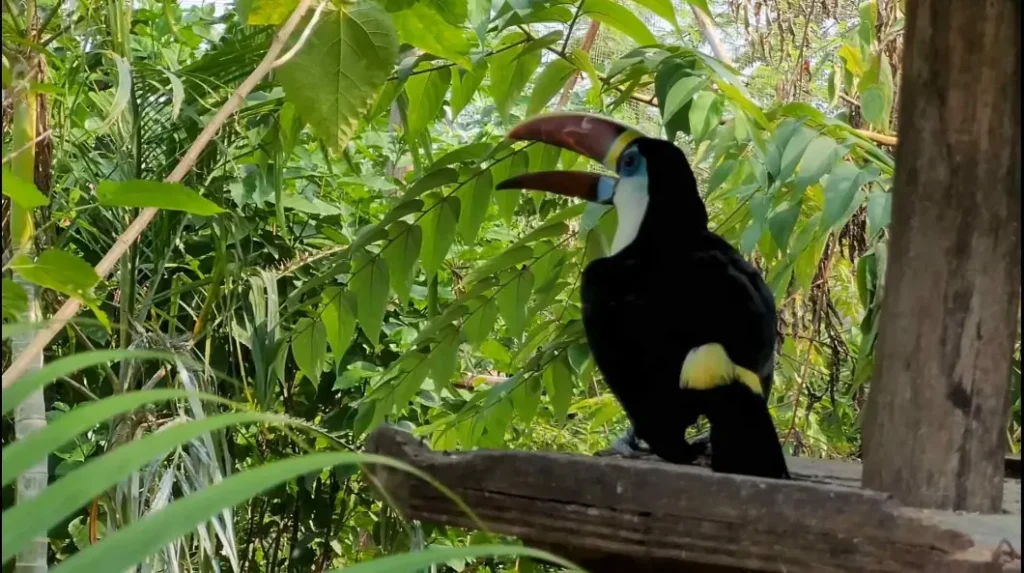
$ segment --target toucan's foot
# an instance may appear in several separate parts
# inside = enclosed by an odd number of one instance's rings
[[[611,447],[598,453],[597,455],[609,456],[615,455],[627,458],[639,458],[651,455],[650,449],[641,443],[641,441],[637,438],[634,427],[630,426],[626,433],[613,441]]]
[[[710,434],[704,434],[693,439],[690,443],[698,457],[711,458],[712,454]]]

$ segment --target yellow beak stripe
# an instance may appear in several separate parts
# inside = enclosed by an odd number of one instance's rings
[[[691,350],[684,362],[680,375],[680,387],[689,389],[706,390],[729,384],[737,380],[746,386],[757,395],[763,395],[760,379],[754,372],[734,364],[729,357],[722,345],[717,343],[709,343]]]
[[[633,141],[644,134],[633,130],[627,130],[618,136],[609,148],[602,162],[605,167],[614,171],[619,157],[625,148]]]

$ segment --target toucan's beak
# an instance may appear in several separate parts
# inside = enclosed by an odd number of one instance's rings
[[[630,142],[643,135],[640,132],[630,127],[608,119],[594,115],[578,113],[554,113],[533,118],[520,123],[509,132],[508,137],[515,140],[526,140],[546,143],[576,152],[601,163],[608,169],[615,170],[618,158]]]
[[[600,203],[611,203],[616,182],[615,178],[584,171],[545,171],[539,172],[522,174],[503,181],[497,185],[497,189],[524,189],[550,192]]]

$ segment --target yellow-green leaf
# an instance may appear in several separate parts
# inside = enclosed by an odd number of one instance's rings
[[[465,243],[470,244],[475,241],[481,225],[486,217],[494,184],[490,169],[480,174],[473,183],[465,186],[459,192],[461,211],[458,227],[460,235]]]
[[[392,14],[394,24],[398,31],[398,35],[402,42],[408,43],[429,53],[450,60],[467,69],[473,68],[469,55],[472,45],[464,32],[451,24],[435,11],[430,9],[425,2],[418,2],[408,9]]]
[[[528,318],[528,304],[533,291],[534,279],[532,272],[528,269],[515,272],[504,280],[505,286],[498,292],[497,301],[509,335],[515,337],[519,336],[525,329]]]
[[[407,122],[409,133],[414,135],[420,133],[438,116],[451,81],[451,70],[447,67],[411,76],[406,82],[405,90],[408,97]]]
[[[449,101],[453,118],[457,117],[472,99],[483,80],[487,70],[488,64],[486,59],[481,58],[469,69],[459,69],[452,77],[452,89]]]
[[[7,167],[2,169],[2,191],[3,195],[7,196],[15,203],[22,208],[27,210],[49,204],[49,199],[39,191],[33,183],[25,180],[12,173]]]
[[[379,346],[379,336],[388,299],[389,289],[389,273],[387,265],[383,258],[365,252],[355,258],[353,265],[354,273],[351,278],[349,284],[357,299],[357,311],[361,329],[375,346]]]
[[[459,198],[453,196],[445,198],[434,192],[429,202],[432,206],[420,222],[423,232],[423,240],[421,250],[421,260],[424,271],[428,277],[433,277],[439,269],[454,239],[460,208]]]
[[[402,221],[397,221],[389,227],[389,237],[390,242],[381,253],[387,262],[389,270],[391,287],[402,302],[408,304],[413,280],[413,270],[421,249],[423,236],[421,227]]]
[[[641,45],[650,45],[658,42],[652,33],[639,17],[625,7],[608,0],[587,0],[583,5],[582,13],[591,17],[591,18],[618,30],[629,36]]]
[[[302,317],[296,323],[292,334],[291,351],[294,359],[299,368],[305,376],[316,384],[324,369],[327,346],[327,334],[324,322],[306,317]]]
[[[156,181],[137,180],[121,181],[108,181],[100,182],[96,192],[99,202],[102,206],[111,206],[145,208],[152,207],[168,210],[181,211],[198,215],[207,216],[225,212],[222,208],[211,201],[201,196],[195,191],[181,184]]]
[[[541,72],[535,81],[527,108],[527,116],[533,115],[541,111],[553,97],[559,93],[576,70],[574,66],[562,58],[554,58]]]
[[[354,297],[350,291],[345,291],[337,287],[332,287],[324,291],[323,300],[325,304],[321,316],[334,359],[335,367],[339,367],[345,353],[353,341],[356,331],[356,314]]]

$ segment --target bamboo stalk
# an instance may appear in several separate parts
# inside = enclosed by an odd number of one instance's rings
[[[195,140],[172,172],[164,181],[173,183],[181,181],[193,166],[202,152],[226,121],[240,106],[244,99],[273,67],[286,42],[314,0],[299,0],[297,7],[275,36],[266,54],[260,64],[242,83]],[[32,354],[42,352],[57,333],[77,314],[81,307],[81,301],[75,298],[69,298],[53,317],[48,325],[37,333],[25,350],[2,375],[2,388],[6,389],[15,383],[25,372],[30,365]],[[146,207],[120,236],[95,268],[96,273],[102,278],[106,277],[129,248],[138,238],[160,210]]]

